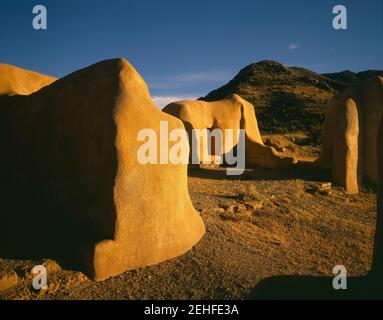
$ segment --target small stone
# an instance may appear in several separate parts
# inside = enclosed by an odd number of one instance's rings
[[[326,182],[324,183],[312,184],[305,188],[306,192],[313,194],[318,193],[322,195],[329,195],[331,192],[331,188],[332,184],[330,182]]]
[[[260,202],[255,202],[251,203],[244,203],[245,206],[247,210],[251,210],[255,211],[261,209],[263,206],[264,205]]]
[[[327,189],[331,189],[332,184],[330,183],[332,182],[326,182],[324,183],[320,183],[319,186],[322,190]]]
[[[320,190],[319,193],[320,195],[327,196],[331,195],[331,190],[326,189],[324,190]]]
[[[6,291],[7,290],[17,285],[18,283],[18,277],[15,271],[12,269],[8,267],[4,267],[0,266],[0,292]]]
[[[49,259],[43,259],[40,264],[44,266],[47,270],[48,273],[52,273],[56,272],[61,271],[61,268],[56,261]]]
[[[231,213],[239,213],[245,211],[246,211],[246,206],[242,204],[238,204],[236,205],[230,206],[227,211]]]
[[[221,213],[225,212],[225,209],[223,208],[215,208],[214,210],[219,213]]]

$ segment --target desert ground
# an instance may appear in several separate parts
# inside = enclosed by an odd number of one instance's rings
[[[20,260],[0,259],[0,270],[2,275],[17,274],[18,281],[16,286],[0,294],[0,299],[227,299],[245,299],[260,280],[277,275],[299,275],[330,276],[335,265],[345,265],[350,276],[366,275],[370,267],[376,215],[376,194],[367,190],[355,195],[345,194],[341,187],[332,185],[331,190],[321,191],[314,187],[321,183],[330,181],[330,177],[313,174],[308,166],[288,169],[272,169],[250,168],[240,177],[227,177],[225,168],[213,167],[189,169],[189,192],[194,206],[200,213],[206,226],[206,233],[200,242],[191,250],[183,255],[159,264],[127,272],[102,282],[93,282],[79,271],[67,269],[48,257],[41,260]],[[284,143],[285,152],[294,152],[302,160],[312,160],[318,155],[319,149],[300,142],[299,136],[263,136],[270,144]],[[37,292],[32,288],[32,267],[43,263],[48,269],[48,289]]]

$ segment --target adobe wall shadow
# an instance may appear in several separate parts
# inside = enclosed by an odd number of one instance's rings
[[[230,167],[224,164],[217,170],[213,169],[202,168],[198,165],[188,165],[188,175],[192,177],[204,178],[214,180],[230,179],[237,180],[248,180],[257,181],[262,180],[277,181],[293,179],[301,179],[308,181],[326,182],[331,181],[331,172],[328,170],[320,168],[311,163],[303,163],[305,162],[295,164],[288,168],[275,168],[275,169],[246,165],[245,172],[239,175],[228,176],[225,169]]]
[[[91,189],[82,183],[80,167],[75,165],[76,157],[61,159],[57,161],[52,160],[53,149],[65,148],[65,139],[56,142],[50,134],[52,131],[34,124],[39,121],[32,121],[37,117],[28,110],[23,110],[23,118],[15,113],[16,108],[23,108],[24,98],[33,103],[36,96],[26,97],[14,96],[0,99],[0,144],[1,148],[0,167],[0,200],[1,204],[0,219],[0,257],[20,260],[49,258],[57,260],[63,268],[75,270],[83,269],[83,264],[93,257],[84,257],[85,249],[90,248],[101,240],[113,238],[115,214],[114,208],[104,199],[113,199],[113,187],[109,188],[109,192],[95,192],[96,188]],[[116,171],[117,161],[112,152],[112,160],[109,165],[110,169]],[[107,186],[114,184],[114,175],[112,179],[104,179],[100,185]],[[47,118],[46,122],[48,129],[55,124]],[[48,112],[42,116],[49,118]],[[104,195],[101,197],[94,196],[98,194]]]
[[[373,256],[370,272],[366,276],[347,278],[347,289],[341,289],[335,290],[332,285],[333,277],[298,276],[291,275],[285,276],[278,276],[267,278],[259,282],[249,295],[247,299],[383,299],[383,122],[382,120],[379,131],[378,153],[379,173],[378,186],[377,209],[377,216]]]

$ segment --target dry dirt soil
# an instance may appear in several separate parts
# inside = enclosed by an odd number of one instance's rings
[[[346,195],[341,188],[333,186],[330,192],[313,192],[310,186],[326,179],[319,178],[303,169],[283,170],[250,169],[241,177],[227,178],[224,168],[206,168],[189,171],[189,190],[194,206],[200,213],[206,225],[207,231],[204,237],[193,249],[181,256],[160,264],[130,271],[100,283],[93,282],[80,272],[62,269],[55,261],[47,259],[42,261],[0,259],[0,270],[14,271],[18,277],[18,285],[0,294],[0,299],[245,299],[261,279],[276,275],[313,275],[317,276],[332,275],[332,268],[339,264],[345,265],[350,276],[365,275],[370,268],[376,213],[376,197],[374,193],[361,193],[357,195]],[[33,266],[42,263],[47,266],[48,274],[48,289],[36,293],[31,287]]]

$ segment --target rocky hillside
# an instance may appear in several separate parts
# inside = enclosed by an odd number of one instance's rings
[[[230,94],[236,93],[255,105],[261,133],[276,133],[281,134],[295,132],[302,132],[307,134],[311,143],[316,144],[320,143],[321,129],[327,102],[333,95],[349,86],[349,82],[335,76],[327,77],[300,67],[289,67],[274,61],[267,60],[251,64],[242,69],[232,80],[223,86],[211,92],[202,99],[210,101],[220,99]]]
[[[383,70],[368,70],[356,73],[348,70],[343,71],[335,73],[329,73],[321,74],[324,76],[330,79],[348,84],[354,84],[372,77],[380,75],[383,75]]]

